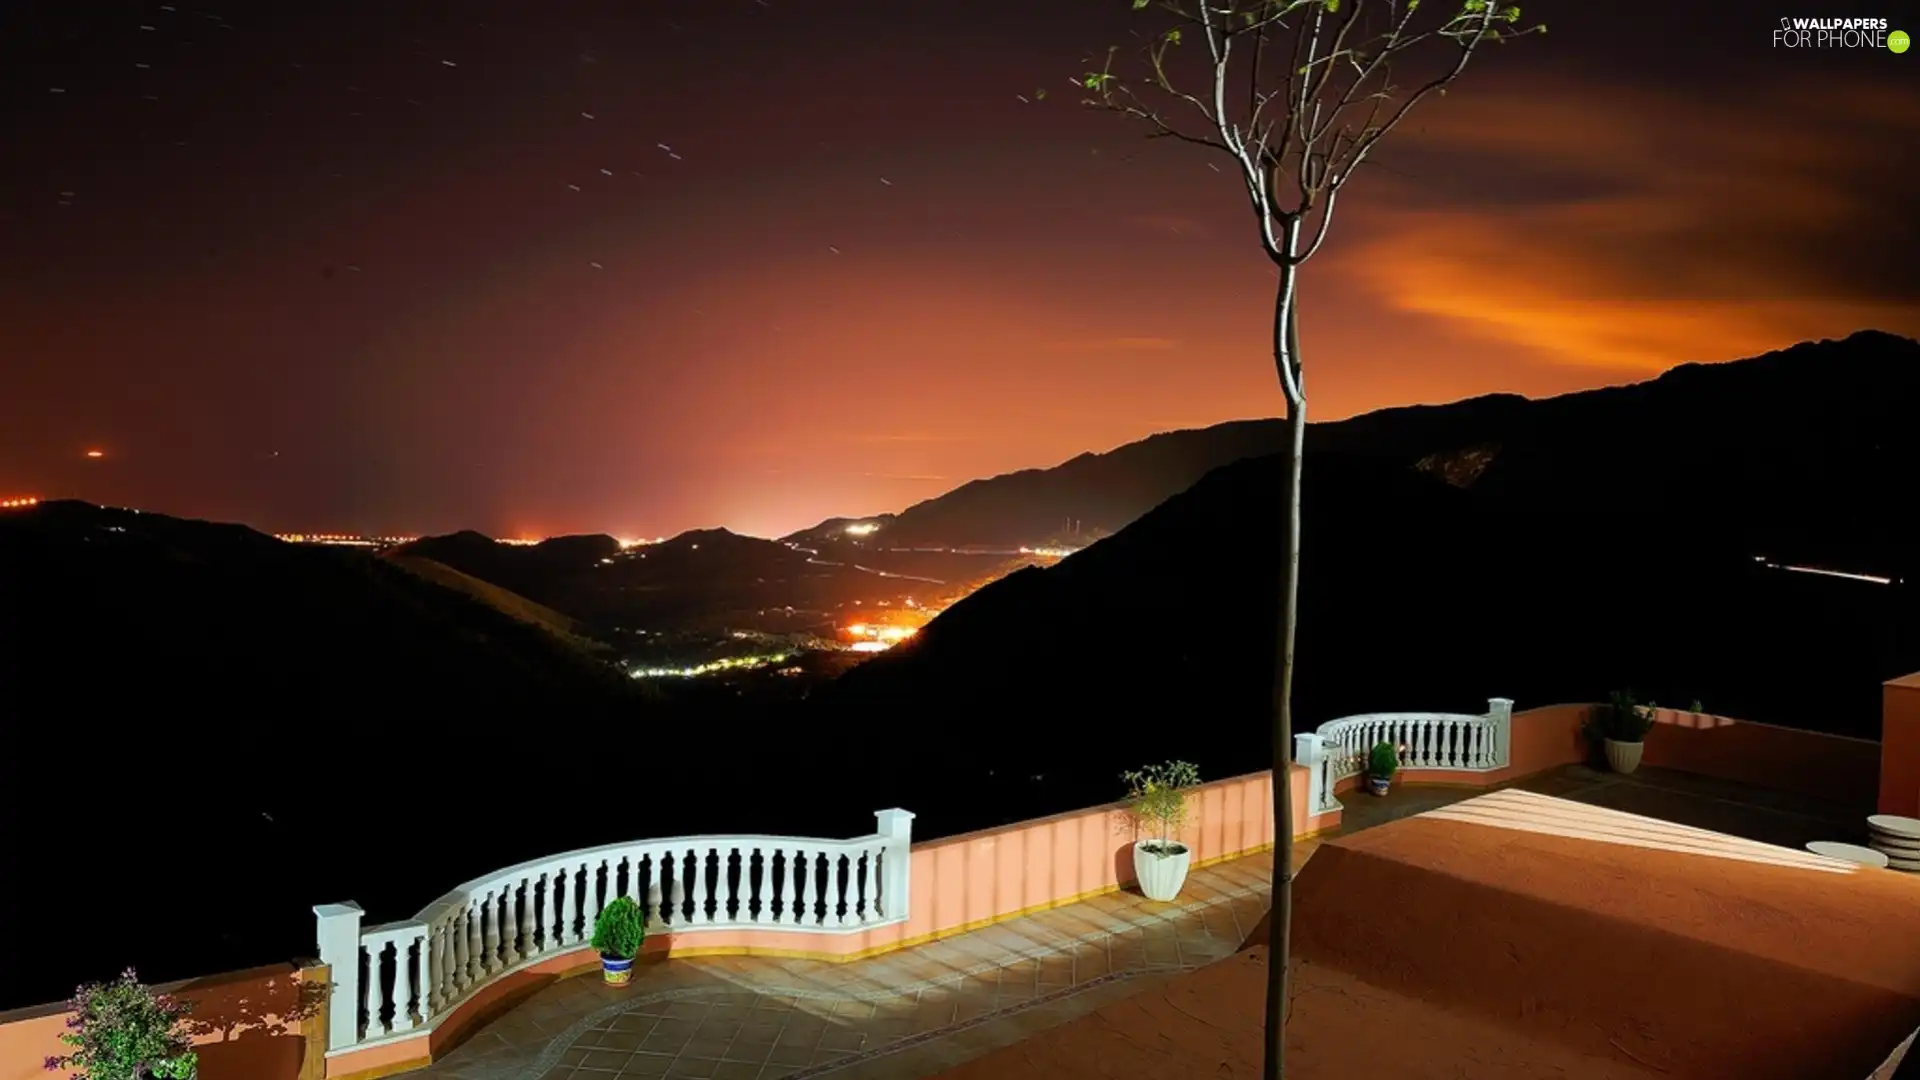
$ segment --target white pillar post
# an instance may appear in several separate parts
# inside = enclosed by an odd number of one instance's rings
[[[1325,812],[1338,805],[1333,796],[1329,762],[1322,737],[1317,732],[1296,733],[1293,761],[1309,769],[1311,798],[1307,801],[1309,811],[1315,813]]]
[[[359,1043],[361,923],[363,909],[354,902],[313,906],[317,921],[317,947],[320,961],[329,967],[331,986],[328,998],[328,1050],[333,1051],[347,1049]]]
[[[884,869],[880,892],[882,917],[888,920],[905,919],[910,915],[910,875],[912,822],[916,815],[903,809],[895,808],[876,812],[877,832],[885,841],[883,860]]]
[[[1494,768],[1507,768],[1511,763],[1509,754],[1512,719],[1513,700],[1505,698],[1489,698],[1489,716],[1493,719],[1496,744],[1494,748]]]

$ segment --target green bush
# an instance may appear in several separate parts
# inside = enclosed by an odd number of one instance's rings
[[[1157,832],[1163,851],[1171,842],[1172,835],[1184,825],[1190,813],[1189,794],[1200,782],[1197,766],[1181,761],[1170,762],[1123,773],[1121,778],[1129,787],[1128,802],[1130,811],[1138,823]]]
[[[605,907],[596,918],[591,943],[592,947],[601,953],[618,959],[632,959],[638,955],[645,939],[646,929],[644,914],[639,904],[632,897],[622,896],[616,898]]]
[[[1399,760],[1396,747],[1392,743],[1383,741],[1375,744],[1369,753],[1367,773],[1371,777],[1390,781],[1399,769]]]
[[[71,1080],[192,1080],[196,1076],[198,1060],[184,1026],[191,1005],[170,996],[154,994],[139,982],[135,971],[128,968],[117,982],[82,986],[71,1003],[72,1011],[60,1040],[74,1049],[70,1054],[48,1057],[43,1064],[48,1071],[71,1070]]]
[[[1601,736],[1618,742],[1642,742],[1655,723],[1655,704],[1643,706],[1638,704],[1631,690],[1620,690],[1611,694],[1609,704],[1605,707],[1601,720]]]

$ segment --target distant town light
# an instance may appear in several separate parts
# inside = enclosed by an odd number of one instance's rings
[[[876,532],[879,526],[873,523],[855,523],[845,527],[845,533],[854,536],[866,536]]]
[[[41,501],[36,497],[17,497],[0,500],[0,509],[18,509],[29,508],[36,505]]]
[[[85,452],[85,456],[90,459],[100,459],[104,457],[104,452],[97,449],[90,449]]]

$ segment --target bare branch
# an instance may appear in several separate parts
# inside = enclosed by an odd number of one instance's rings
[[[1296,266],[1319,250],[1328,233],[1335,193],[1414,108],[1458,79],[1481,45],[1540,29],[1508,31],[1520,12],[1498,0],[1425,0],[1450,6],[1421,30],[1414,26],[1420,0],[1132,0],[1135,9],[1154,8],[1170,15],[1174,26],[1149,40],[1142,86],[1201,122],[1190,129],[1145,101],[1113,74],[1113,50],[1104,68],[1082,80],[1098,97],[1092,104],[1147,124],[1150,137],[1176,139],[1228,154],[1234,159],[1257,223],[1261,246],[1276,263]],[[1399,59],[1444,40],[1454,47],[1444,67],[1427,81],[1405,90],[1393,81]],[[1177,49],[1191,32],[1202,39],[1209,88],[1181,85]],[[1265,55],[1281,36],[1291,36],[1284,72]],[[1249,83],[1242,98],[1235,79]]]

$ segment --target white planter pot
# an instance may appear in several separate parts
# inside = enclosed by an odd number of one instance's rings
[[[1625,775],[1633,773],[1641,763],[1644,747],[1644,742],[1621,742],[1609,738],[1604,740],[1604,748],[1606,759],[1612,771]]]
[[[1183,886],[1191,864],[1191,851],[1187,846],[1176,842],[1169,843],[1170,853],[1162,853],[1159,840],[1136,841],[1133,850],[1133,859],[1140,890],[1148,899],[1161,902],[1169,902],[1175,899]]]

